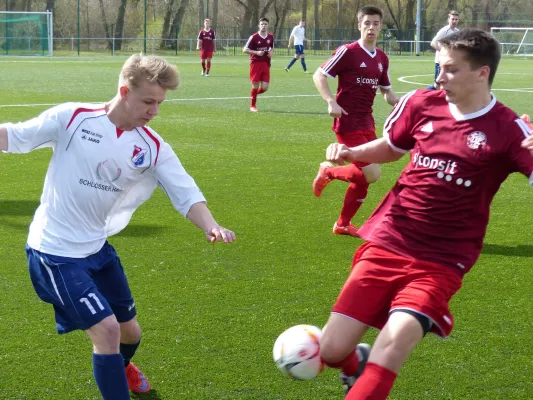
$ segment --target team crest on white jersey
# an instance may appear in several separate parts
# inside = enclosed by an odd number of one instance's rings
[[[467,143],[468,147],[474,150],[476,150],[486,145],[487,141],[486,135],[483,132],[479,131],[475,131],[468,135],[467,139]]]
[[[380,72],[383,72],[383,67],[382,63],[378,63],[378,68]]]
[[[138,145],[134,145],[134,149],[133,151],[132,158],[131,159],[135,166],[140,166],[144,164],[145,155],[147,154],[147,150],[137,146]]]

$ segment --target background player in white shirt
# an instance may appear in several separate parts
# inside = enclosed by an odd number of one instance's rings
[[[402,97],[386,121],[383,138],[352,148],[335,143],[327,148],[327,160],[339,163],[359,161],[381,163],[396,161],[409,152],[410,160],[395,185],[359,231],[360,236],[367,241],[357,251],[350,274],[334,306],[320,342],[320,351],[323,358],[344,372],[343,378],[348,400],[385,400],[389,394],[400,369],[416,346],[429,331],[445,338],[453,330],[453,317],[449,308],[450,299],[460,289],[464,275],[472,268],[480,254],[489,219],[491,201],[510,173],[521,172],[533,187],[533,147],[532,130],[515,112],[497,101],[490,89],[500,60],[500,44],[487,31],[464,29],[441,39],[440,63],[441,71],[437,79],[442,91],[417,90]],[[381,329],[371,349],[360,342],[369,327]]]
[[[290,62],[284,70],[288,72],[294,63],[299,59],[300,59],[304,72],[307,73],[307,69],[305,61],[304,47],[305,35],[305,26],[306,22],[302,19],[293,29],[290,36],[288,46],[289,50],[291,48],[292,42],[294,42],[295,50],[295,56]]]
[[[451,10],[448,15],[448,25],[447,25],[440,29],[431,42],[430,45],[436,51],[435,58],[435,66],[434,83],[427,88],[430,89],[434,89],[434,90],[439,88],[436,82],[438,76],[440,72],[439,55],[440,47],[439,40],[450,34],[458,31],[459,29],[457,26],[459,22],[459,14],[456,10]]]
[[[40,203],[30,227],[26,250],[32,282],[39,297],[54,306],[58,334],[78,329],[86,331],[93,344],[93,369],[96,382],[104,400],[126,400],[130,398],[128,389],[137,393],[150,391],[150,384],[140,370],[130,362],[140,342],[141,333],[133,300],[123,268],[114,249],[107,241],[107,237],[118,232],[126,226],[136,208],[149,198],[158,185],[165,190],[176,210],[205,232],[208,241],[231,242],[236,238],[233,232],[218,225],[207,208],[204,197],[192,178],[187,174],[173,150],[158,134],[146,125],[156,116],[168,90],[175,90],[179,84],[179,74],[175,66],[156,56],[134,55],[128,59],[121,70],[117,95],[110,102],[99,104],[65,103],[52,108],[35,118],[21,123],[0,125],[0,150],[12,153],[25,153],[38,148],[52,147],[53,153],[46,176]]]

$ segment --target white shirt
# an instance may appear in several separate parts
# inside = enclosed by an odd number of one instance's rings
[[[450,26],[446,25],[438,31],[434,38],[431,40],[436,42],[440,40],[449,34],[459,31],[459,28],[455,27],[456,28],[450,28]],[[439,63],[439,50],[436,50],[435,59],[435,63]]]
[[[294,37],[294,45],[304,45],[305,32],[305,28],[300,26],[301,25],[298,25],[293,28],[291,35]]]
[[[26,122],[7,125],[8,137],[8,153],[25,153],[38,148],[52,147],[53,153],[45,179],[42,196],[29,231],[28,245],[34,249],[48,254],[81,259],[99,251],[108,237],[125,228],[136,208],[149,198],[158,184],[162,187],[169,197],[176,210],[185,216],[192,205],[206,200],[193,179],[187,174],[173,150],[156,132],[146,126],[129,131],[118,130],[109,120],[103,104],[65,103],[49,109],[37,117]]]

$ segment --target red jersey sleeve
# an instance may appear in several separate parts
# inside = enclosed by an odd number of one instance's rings
[[[415,139],[413,135],[414,119],[414,112],[415,107],[414,103],[416,98],[416,91],[413,91],[401,97],[386,120],[384,127],[383,135],[391,147],[396,151],[406,153],[414,147],[415,143]]]
[[[382,64],[383,66],[383,70],[382,75],[379,81],[379,86],[387,89],[392,87],[390,80],[389,73],[389,60],[387,56],[383,53],[383,60]]]
[[[521,144],[523,140],[533,134],[533,130],[526,122],[519,118],[517,118],[514,122],[518,126],[512,128],[513,134],[516,129],[517,133],[509,146],[509,161],[513,171],[519,172],[528,177],[531,186],[533,187],[533,157],[528,150],[521,147]]]
[[[345,55],[347,51],[347,47],[344,45],[336,49],[332,56],[318,69],[324,74],[333,79],[334,78],[345,69],[347,64]]]

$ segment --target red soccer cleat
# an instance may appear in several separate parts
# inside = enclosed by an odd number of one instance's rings
[[[339,225],[335,222],[333,229],[333,233],[337,235],[346,235],[354,237],[359,237],[358,232],[358,228],[355,226],[351,224],[346,226],[343,226]]]
[[[150,391],[151,387],[150,383],[144,375],[137,366],[136,367],[131,361],[126,368],[125,367],[129,390],[134,393],[145,393]]]
[[[333,180],[326,175],[326,169],[333,166],[333,164],[329,162],[322,162],[320,165],[317,176],[313,182],[313,191],[316,197],[320,197],[322,192],[327,185]]]
[[[258,112],[258,110],[255,106],[251,106],[250,109],[251,112]]]

